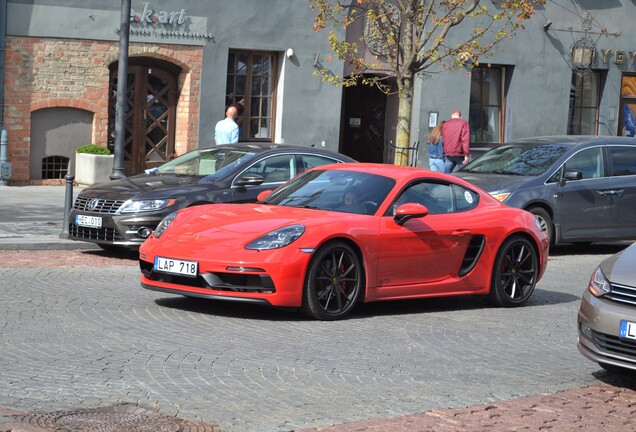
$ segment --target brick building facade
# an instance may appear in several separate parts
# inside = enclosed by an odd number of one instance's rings
[[[5,79],[5,110],[4,123],[6,128],[11,131],[11,143],[12,179],[15,184],[30,183],[29,171],[31,143],[31,115],[40,109],[75,108],[90,112],[92,116],[92,128],[91,143],[108,146],[109,68],[118,61],[118,44],[114,42],[8,36],[7,41]],[[198,47],[175,45],[158,46],[132,43],[129,49],[129,57],[162,59],[178,65],[182,68],[178,81],[179,94],[175,134],[176,150],[178,154],[197,147],[199,110],[202,48]],[[31,184],[43,184],[58,183],[63,180],[48,180],[36,179]]]

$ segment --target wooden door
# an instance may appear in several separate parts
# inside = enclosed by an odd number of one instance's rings
[[[124,171],[127,176],[141,173],[146,169],[160,165],[169,160],[174,152],[174,143],[176,118],[177,86],[177,77],[175,73],[154,65],[144,64],[131,64],[128,69],[125,105],[125,133],[123,146],[124,160]],[[117,81],[116,69],[111,71],[111,84],[109,114],[109,145],[114,151],[115,129],[115,112]]]

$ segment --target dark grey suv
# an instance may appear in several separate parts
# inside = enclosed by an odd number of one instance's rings
[[[81,191],[77,197],[70,214],[69,235],[72,240],[93,242],[105,249],[116,247],[137,248],[150,234],[165,216],[181,208],[203,204],[236,202],[255,202],[260,192],[277,187],[297,174],[312,167],[326,164],[356,161],[341,154],[317,148],[266,143],[250,143],[248,144],[226,145],[191,151],[144,174],[94,185]]]
[[[511,206],[525,209],[535,214],[550,236],[552,244],[604,241],[629,240],[636,239],[636,138],[581,136],[553,136],[522,139],[502,145],[490,150],[454,174],[486,190],[501,201]]]

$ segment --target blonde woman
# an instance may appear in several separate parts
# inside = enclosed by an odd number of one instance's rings
[[[445,160],[443,148],[442,127],[445,122],[442,121],[430,131],[427,141],[430,171],[445,172]]]

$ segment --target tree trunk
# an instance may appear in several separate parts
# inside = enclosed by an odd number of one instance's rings
[[[398,116],[397,127],[396,144],[394,161],[395,165],[409,165],[410,143],[410,135],[412,111],[413,99],[413,79],[405,79],[399,91],[398,100]]]

